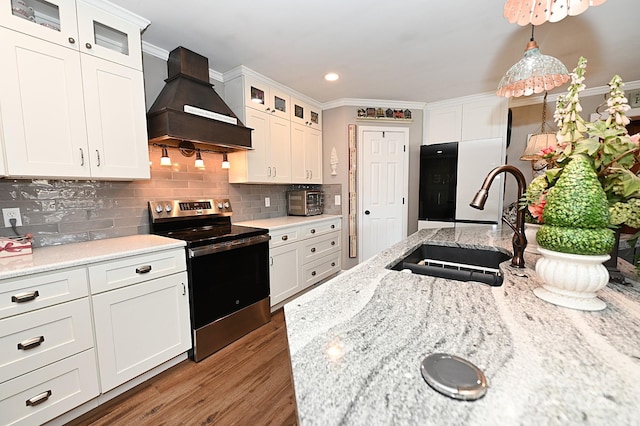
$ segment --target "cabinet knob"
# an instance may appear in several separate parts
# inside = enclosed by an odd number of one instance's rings
[[[312,271],[311,274],[313,276],[317,275],[316,274],[316,271]]]
[[[310,232],[311,234],[315,234],[316,230],[315,229],[311,229]]]
[[[364,214],[365,212],[365,215],[369,215],[370,213],[370,211],[369,210],[365,210]]]
[[[91,43],[88,43],[88,41],[85,45],[85,46],[87,49],[91,49],[92,47]]]
[[[69,37],[68,40],[69,43],[71,44],[75,44],[76,41],[75,40],[73,37]]]
[[[335,246],[336,242],[334,241],[332,241],[331,244],[333,246]]]
[[[288,236],[287,235],[283,235],[282,238],[283,241],[287,241],[288,240]]]
[[[335,262],[332,262],[331,265],[333,267],[335,267],[336,263],[335,265]]]
[[[314,246],[313,249],[312,247],[310,251],[313,253],[317,252],[316,251],[316,249]]]
[[[335,225],[331,225],[331,229],[335,229]]]

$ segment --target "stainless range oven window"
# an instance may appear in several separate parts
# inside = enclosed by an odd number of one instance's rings
[[[191,303],[192,317],[194,329],[198,329],[219,319],[268,297],[269,291],[268,238],[263,238],[257,243],[245,246],[237,246],[233,248],[200,255],[197,248],[193,250],[196,256],[190,257],[190,269]]]

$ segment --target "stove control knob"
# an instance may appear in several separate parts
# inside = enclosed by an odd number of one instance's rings
[[[161,205],[157,205],[155,209],[157,213],[162,213],[163,211],[163,209]]]
[[[225,201],[224,204],[224,208],[226,209],[230,208],[230,203],[227,201]]]
[[[218,202],[217,205],[218,209],[222,210],[221,209],[223,208],[223,204],[222,202]]]
[[[165,211],[168,213],[172,211],[172,209],[171,205],[167,204],[166,206],[165,204]]]

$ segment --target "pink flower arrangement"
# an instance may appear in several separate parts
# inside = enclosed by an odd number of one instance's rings
[[[537,202],[528,206],[528,210],[532,217],[536,219],[538,223],[543,223],[543,212],[547,201],[546,198],[546,191],[540,194]]]

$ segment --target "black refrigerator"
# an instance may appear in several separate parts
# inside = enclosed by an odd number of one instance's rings
[[[444,221],[455,221],[456,213],[456,188],[458,157],[458,142],[453,142],[421,146],[420,157],[419,211],[419,220]]]

